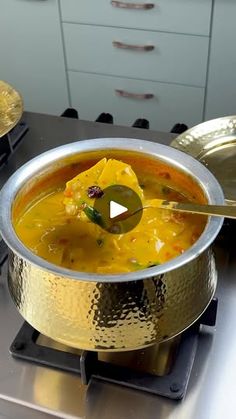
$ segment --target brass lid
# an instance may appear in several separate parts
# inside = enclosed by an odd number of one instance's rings
[[[205,165],[215,176],[221,185],[224,193],[226,204],[236,205],[236,115],[229,116],[207,121],[189,129],[177,137],[171,142],[171,146],[187,153],[193,156]]]
[[[0,137],[6,134],[17,124],[21,117],[23,112],[23,101],[20,94],[11,86],[7,83],[1,80],[0,81]]]

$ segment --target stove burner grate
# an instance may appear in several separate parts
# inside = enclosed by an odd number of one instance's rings
[[[8,134],[4,135],[1,139],[0,146],[0,167],[5,163],[14,151],[28,130],[29,129],[27,124],[23,121],[20,121]]]
[[[163,376],[158,376],[143,372],[138,371],[99,360],[97,352],[89,351],[82,351],[80,355],[71,353],[40,345],[36,342],[40,333],[26,322],[23,325],[9,349],[13,357],[40,364],[48,367],[52,367],[63,371],[80,374],[82,383],[87,385],[94,378],[105,381],[148,392],[177,400],[183,398],[186,392],[187,387],[193,364],[197,348],[200,325],[214,326],[216,321],[217,305],[217,299],[213,299],[207,309],[198,321],[191,327],[182,334],[175,361],[170,373]]]

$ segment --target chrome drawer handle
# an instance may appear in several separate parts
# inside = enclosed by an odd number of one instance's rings
[[[115,90],[115,91],[118,96],[130,98],[135,99],[142,99],[140,100],[150,99],[154,98],[154,94],[148,93],[142,94],[132,93],[124,90],[116,89]]]
[[[154,50],[155,47],[152,45],[137,45],[129,44],[117,41],[113,41],[112,43],[114,47],[121,49],[126,49],[138,51],[150,51]]]
[[[146,10],[151,9],[155,7],[155,4],[153,3],[134,3],[119,1],[111,1],[111,5],[114,7],[118,8],[133,9],[139,9]]]

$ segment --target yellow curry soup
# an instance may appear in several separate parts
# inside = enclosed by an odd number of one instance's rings
[[[41,190],[39,185],[31,190],[18,207],[17,216],[13,217],[16,233],[25,245],[34,253],[52,263],[72,270],[97,273],[123,273],[146,268],[155,265],[164,263],[178,256],[192,246],[204,230],[206,223],[206,217],[152,208],[144,210],[139,224],[130,232],[123,234],[112,234],[104,230],[99,226],[87,220],[80,208],[82,203],[87,202],[93,205],[94,199],[87,196],[88,187],[96,185],[103,188],[115,183],[123,184],[133,188],[139,195],[144,205],[146,200],[158,198],[176,201],[188,201],[205,202],[205,198],[202,193],[199,186],[194,183],[192,179],[163,163],[131,154],[129,158],[120,160],[103,158],[99,160],[87,162],[85,169],[76,176],[69,178],[69,170],[66,180],[58,182],[43,195],[39,191]]]

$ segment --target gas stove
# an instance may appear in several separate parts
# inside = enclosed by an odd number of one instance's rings
[[[234,323],[236,319],[236,285],[235,281],[236,261],[233,240],[234,227],[226,225],[214,246],[219,277],[216,295],[218,299],[217,320],[216,316],[217,300],[213,300],[205,313],[196,324],[181,335],[169,341],[143,350],[123,353],[97,353],[74,350],[57,343],[41,335],[23,320],[11,301],[7,285],[7,270],[6,247],[0,248],[1,259],[0,298],[0,417],[15,418],[49,418],[53,417],[97,419],[191,419],[210,419],[231,418],[235,417],[236,399],[234,393],[234,383],[236,379],[236,339],[234,331]],[[56,146],[82,139],[111,137],[140,138],[167,144],[171,142],[173,135],[135,128],[120,127],[100,122],[90,122],[30,113],[25,113],[21,122],[24,134],[13,137],[16,145],[0,167],[0,187],[13,172],[25,162],[40,153]]]
[[[76,374],[84,385],[89,385],[94,378],[142,391],[176,400],[180,400],[185,396],[196,352],[201,326],[215,326],[218,301],[215,297],[197,322],[181,334],[165,342],[139,350],[118,352],[100,352],[79,350],[60,344],[41,334],[25,321],[10,347],[10,352],[12,356],[18,359]]]

